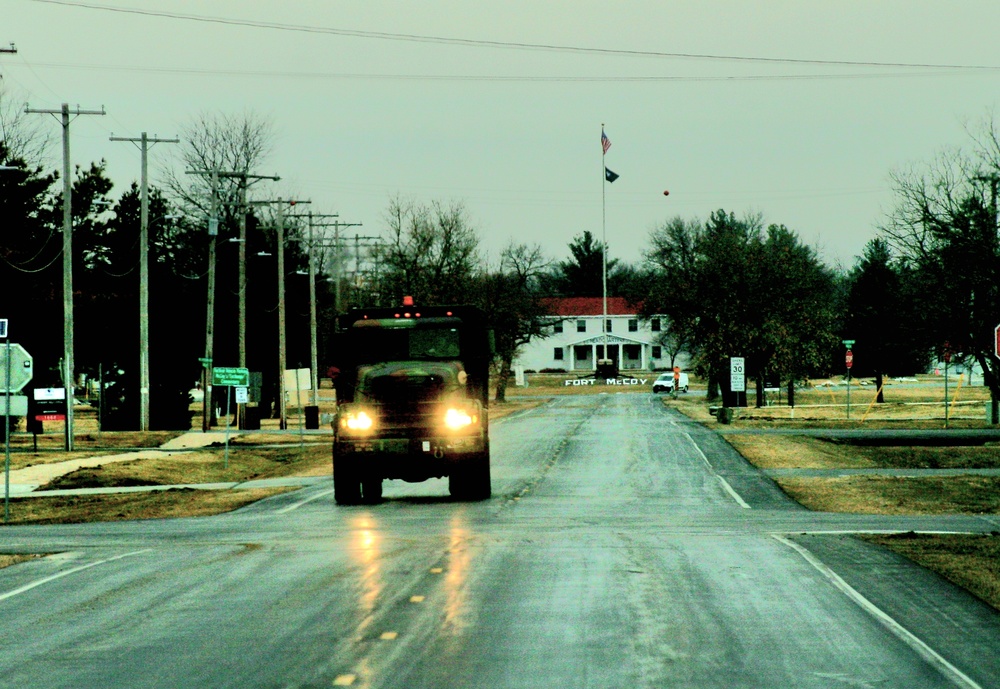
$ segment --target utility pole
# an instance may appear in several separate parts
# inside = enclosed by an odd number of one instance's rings
[[[169,139],[149,138],[146,132],[142,132],[140,138],[110,137],[110,141],[126,141],[138,144],[141,152],[140,211],[139,268],[140,283],[139,288],[139,300],[140,382],[140,431],[145,432],[149,431],[150,421],[149,316],[149,272],[148,257],[149,211],[148,186],[148,144],[165,143],[180,143],[178,138]]]
[[[314,255],[314,250],[316,246],[314,231],[315,226],[330,226],[334,223],[315,223],[313,219],[338,218],[340,214],[314,214],[310,212],[306,215],[309,225],[309,233],[307,243],[307,252],[309,283],[310,307],[310,328],[311,402],[312,406],[318,406],[318,388],[319,384],[318,365],[318,332],[316,286],[315,282],[316,274]]]
[[[214,341],[214,317],[216,254],[216,248],[219,222],[218,215],[218,171],[213,171],[211,178],[210,214],[208,220],[209,248],[208,261],[206,309],[206,336],[205,355],[202,361],[203,366],[202,405],[202,432],[209,432],[214,418],[214,406],[212,402]]]
[[[65,439],[65,449],[68,453],[74,449],[73,409],[74,395],[74,340],[72,253],[72,184],[70,164],[70,150],[69,127],[71,116],[90,115],[106,115],[105,110],[81,110],[78,105],[72,112],[67,103],[62,103],[60,110],[24,108],[26,113],[59,115],[63,131],[63,247],[62,251],[63,267],[64,353],[63,369],[66,404]]]
[[[285,200],[280,197],[273,201],[260,201],[256,203],[273,203],[277,205],[276,234],[278,306],[278,330],[279,350],[278,373],[278,390],[279,426],[282,430],[287,429],[285,374],[287,365],[286,358],[286,319],[284,273],[284,205],[308,204],[312,201],[299,201],[292,199]]]

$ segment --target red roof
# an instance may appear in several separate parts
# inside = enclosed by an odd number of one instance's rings
[[[565,298],[546,298],[543,302],[551,315],[568,317],[577,316],[603,316],[603,297],[567,297]],[[624,297],[607,297],[607,312],[609,316],[634,315],[638,314],[638,307],[628,303]]]

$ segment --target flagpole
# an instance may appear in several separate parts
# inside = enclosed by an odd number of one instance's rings
[[[607,360],[608,356],[608,346],[607,323],[608,314],[607,307],[607,252],[606,229],[606,167],[605,163],[606,147],[604,144],[605,135],[604,130],[604,123],[602,123],[602,177],[601,181],[602,191],[602,275],[603,309],[602,327],[603,337],[603,354],[602,359]]]

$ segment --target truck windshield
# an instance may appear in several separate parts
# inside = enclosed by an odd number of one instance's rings
[[[357,352],[359,363],[372,362],[413,360],[455,360],[462,356],[461,335],[456,319],[429,319],[425,321],[401,320],[387,321],[359,321],[352,330],[353,350]],[[452,321],[448,323],[434,322],[445,320]]]

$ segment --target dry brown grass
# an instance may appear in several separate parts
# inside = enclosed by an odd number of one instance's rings
[[[975,535],[936,535],[900,534],[888,536],[865,536],[865,540],[884,546],[943,576],[950,581],[968,591],[1000,611],[1000,539],[995,534]]]
[[[12,499],[10,509],[11,515],[10,524],[58,524],[210,516],[234,510],[270,496],[294,489],[288,488],[233,490],[200,490],[185,488],[141,492],[94,495],[76,495],[57,497]]]
[[[818,511],[891,515],[992,514],[1000,513],[1000,478],[975,476],[902,478],[879,476],[852,476],[833,478],[780,478],[776,482],[788,495],[807,508]]]
[[[322,476],[331,472],[330,445],[326,443],[300,445],[289,443],[282,447],[245,446],[235,442],[229,449],[227,462],[224,448],[211,448],[170,456],[111,463],[94,468],[81,469],[59,477],[41,489],[180,485],[184,484],[225,483],[290,476]],[[204,516],[230,511],[264,498],[290,489],[197,490],[188,488],[131,493],[16,498],[11,500],[11,523],[61,523]]]
[[[0,569],[17,564],[46,556],[44,554],[4,554],[0,553]]]
[[[117,486],[197,484],[235,482],[298,475],[316,475],[316,471],[330,472],[332,451],[328,443],[298,445],[289,443],[286,447],[262,447],[234,444],[230,446],[227,460],[225,448],[204,449],[170,456],[111,463],[98,467],[81,469],[55,479],[41,489],[83,488]]]
[[[727,441],[743,456],[754,465],[764,469],[791,468],[827,469],[842,468],[861,468],[875,466],[869,459],[853,452],[845,452],[844,447],[814,437],[767,434],[723,434]]]

